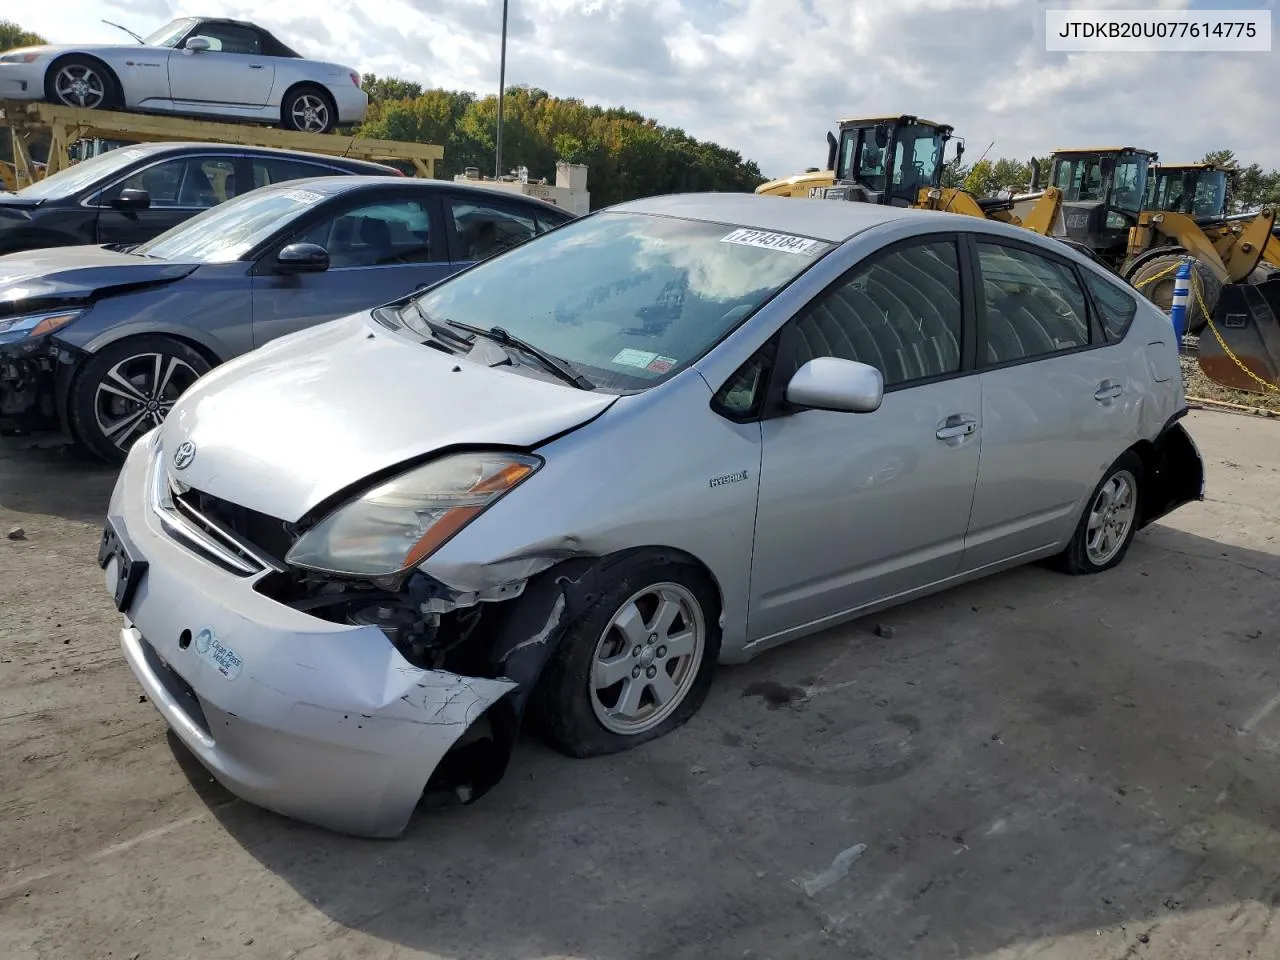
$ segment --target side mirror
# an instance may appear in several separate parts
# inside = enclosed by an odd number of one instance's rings
[[[110,202],[111,207],[118,210],[129,211],[148,209],[151,204],[151,199],[148,191],[134,188],[125,188],[114,198]]]
[[[789,403],[802,407],[840,412],[863,413],[876,411],[882,403],[884,387],[883,374],[876,368],[863,363],[831,357],[817,357],[804,364],[792,377],[786,388],[785,397]]]
[[[275,265],[277,272],[287,274],[325,272],[330,266],[329,256],[325,248],[313,243],[294,243],[285,246],[276,256]]]
[[[956,161],[958,166],[964,153],[965,147],[963,139],[957,141],[956,148]]]
[[[211,46],[210,42],[206,37],[200,36],[193,36],[186,41],[184,45],[184,52],[191,53],[204,52],[209,50]]]
[[[883,123],[879,123],[875,125],[874,134],[874,140],[876,145],[881,148],[886,147],[889,141],[889,128],[887,124]]]

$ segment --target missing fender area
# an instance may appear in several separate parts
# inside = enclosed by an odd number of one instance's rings
[[[283,573],[260,580],[259,589],[274,599],[328,621],[378,626],[407,661],[419,668],[454,675],[458,680],[483,679],[514,684],[479,716],[468,718],[468,727],[432,771],[426,791],[434,806],[449,797],[471,804],[493,788],[505,774],[526,711],[546,663],[555,652],[567,628],[595,596],[597,558],[575,557],[556,562],[543,559],[542,570],[526,580],[495,582],[492,570],[490,582],[466,592],[454,590],[422,572],[414,572],[398,590],[313,574]],[[539,566],[529,558],[514,566]],[[511,572],[513,565],[503,564],[503,573]]]

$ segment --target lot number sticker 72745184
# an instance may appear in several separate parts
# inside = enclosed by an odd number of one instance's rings
[[[746,228],[740,228],[721,238],[721,242],[771,249],[805,255],[811,255],[817,252],[825,245],[822,241],[791,235]]]

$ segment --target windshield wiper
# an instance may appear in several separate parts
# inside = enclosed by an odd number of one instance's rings
[[[474,345],[474,337],[463,337],[447,326],[435,320],[423,309],[417,299],[412,299],[408,302],[413,306],[420,318],[437,340],[469,348]]]
[[[101,22],[119,29],[127,33],[135,39],[140,44],[145,44],[144,39],[140,36],[122,25],[108,21],[104,19]]]
[[[443,321],[451,326],[483,336],[505,346],[514,347],[536,358],[549,370],[565,381],[583,390],[595,390],[595,384],[588,378],[571,368],[566,362],[511,334],[503,328],[497,326],[486,329],[450,319]]]

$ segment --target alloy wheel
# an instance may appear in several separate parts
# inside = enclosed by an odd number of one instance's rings
[[[1086,553],[1090,562],[1096,566],[1102,566],[1112,560],[1124,543],[1128,535],[1136,514],[1136,480],[1128,470],[1119,470],[1106,481],[1098,492],[1091,506],[1086,531]]]
[[[107,94],[107,88],[104,80],[97,72],[87,65],[76,63],[63,66],[55,76],[54,89],[59,100],[69,106],[77,106],[92,109],[102,106]]]
[[[152,352],[131,356],[114,365],[97,385],[94,401],[94,411],[98,427],[104,436],[122,450],[127,450],[137,437],[163,422],[175,401],[200,376],[192,366],[180,358],[165,354]]]
[[[614,615],[596,644],[589,683],[592,707],[597,719],[609,731],[623,735],[638,735],[656,727],[675,711],[691,689],[701,665],[706,643],[706,628],[703,612],[692,592],[682,585],[668,582],[649,586],[631,596]]]
[[[302,94],[293,101],[291,112],[293,123],[296,129],[307,132],[322,132],[327,128],[329,121],[329,109],[323,98],[313,94]]]

